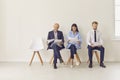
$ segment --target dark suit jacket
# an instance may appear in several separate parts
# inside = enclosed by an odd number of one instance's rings
[[[62,47],[59,48],[61,49],[65,48],[64,45],[64,37],[62,31],[57,31],[57,35],[58,39],[62,39],[63,45],[62,43]],[[54,31],[50,31],[48,34],[48,39],[47,37],[48,41],[50,39],[54,39],[55,38],[54,35]],[[46,49],[53,49],[49,46],[54,42],[50,42],[48,45],[48,48]]]

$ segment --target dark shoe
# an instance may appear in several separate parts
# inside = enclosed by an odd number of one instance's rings
[[[100,63],[100,67],[105,68],[107,67],[103,64],[105,63]]]
[[[89,65],[89,68],[92,68],[93,67],[91,62]]]
[[[57,67],[55,63],[54,65],[54,69],[57,69]]]

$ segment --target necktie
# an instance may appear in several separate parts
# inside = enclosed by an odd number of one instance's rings
[[[94,40],[96,43],[96,31],[94,31]]]

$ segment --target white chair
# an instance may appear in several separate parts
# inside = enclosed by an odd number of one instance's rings
[[[35,55],[37,52],[37,54],[42,65],[43,65],[43,61],[39,52],[40,50],[44,49],[44,47],[43,43],[42,38],[35,38],[34,40],[33,38],[31,45],[30,44],[30,49],[34,50],[33,51],[33,55],[30,61],[29,65],[31,65]]]

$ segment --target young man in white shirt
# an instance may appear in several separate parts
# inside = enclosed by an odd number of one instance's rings
[[[92,24],[92,26],[93,30],[89,31],[87,35],[87,40],[88,48],[88,52],[90,63],[89,64],[89,68],[92,68],[93,67],[92,62],[92,51],[95,50],[99,50],[100,52],[100,67],[105,68],[106,67],[103,62],[104,60],[104,50],[105,50],[103,46],[103,41],[101,37],[101,33],[97,30],[98,24],[98,22],[97,21],[93,21]]]

